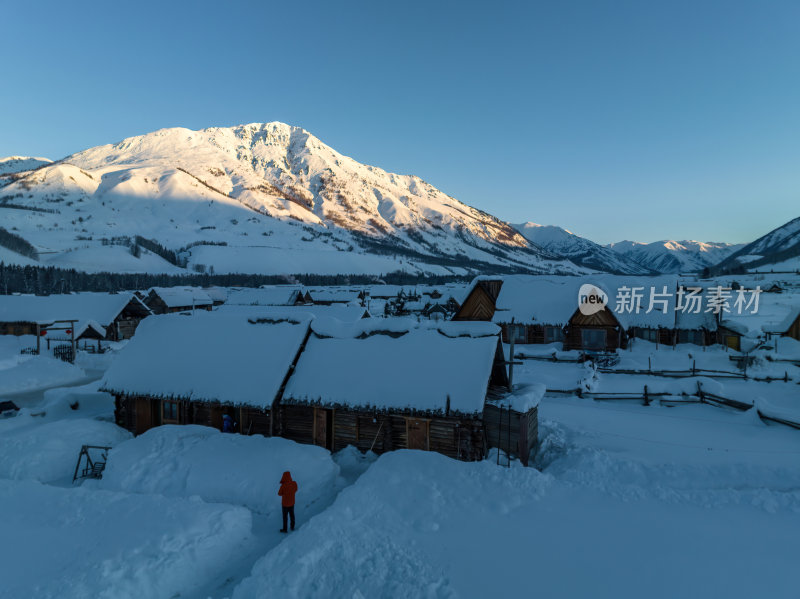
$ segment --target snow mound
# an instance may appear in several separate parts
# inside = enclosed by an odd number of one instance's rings
[[[35,356],[21,363],[15,367],[3,370],[0,379],[0,395],[4,395],[27,392],[74,383],[86,377],[85,373],[81,368],[55,358],[44,356]]]
[[[221,433],[213,428],[194,425],[168,425],[154,428],[142,435],[118,446],[110,453],[103,479],[97,483],[101,488],[136,493],[154,493],[175,497],[198,496],[209,502],[221,502],[245,506],[255,511],[266,514],[280,508],[277,492],[282,473],[288,469],[300,487],[296,498],[299,511],[331,492],[340,470],[327,451],[315,446],[298,444],[284,439]]]
[[[71,482],[78,456],[82,445],[113,446],[130,438],[130,433],[112,423],[83,419],[61,420],[40,424],[40,419],[24,414],[3,423],[3,427],[0,433],[0,478],[13,479],[30,479],[49,483],[60,482]]]
[[[250,578],[244,580],[235,590],[233,599],[242,599],[260,596],[304,597],[454,597],[463,594],[454,589],[446,573],[453,561],[461,558],[471,543],[472,526],[517,508],[522,497],[535,502],[545,484],[545,478],[533,469],[502,469],[486,462],[462,463],[433,453],[402,450],[382,455],[352,486],[344,490],[330,508],[316,517],[257,563]],[[466,519],[448,532],[451,536],[443,537],[444,530],[440,522],[454,516],[457,521],[471,511],[474,519],[468,527]],[[475,558],[482,559],[483,551],[475,551]]]
[[[227,575],[224,569],[251,535],[251,513],[240,507],[206,504],[198,500],[178,500],[156,496],[128,495],[82,488],[64,489],[29,481],[20,482],[0,480],[0,503],[8,515],[3,522],[3,557],[0,567],[3,597],[142,599],[182,597]]]

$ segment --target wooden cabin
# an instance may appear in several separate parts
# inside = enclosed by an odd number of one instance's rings
[[[299,285],[266,285],[258,288],[243,288],[231,290],[226,303],[230,305],[249,306],[307,306],[315,303],[309,291]]]
[[[591,315],[585,315],[577,308],[568,322],[565,334],[564,345],[565,350],[573,349],[591,352],[612,352],[619,348],[626,348],[627,338],[622,325],[611,309],[607,307]]]
[[[144,322],[136,336],[123,350],[106,373],[100,388],[114,395],[116,423],[137,435],[162,424],[199,424],[222,429],[223,414],[231,414],[240,433],[271,435],[274,406],[308,335],[310,317],[303,315],[279,319],[256,319],[237,313],[200,312],[192,316],[179,314],[153,317]]]
[[[508,378],[497,326],[483,323],[450,323],[362,320],[347,324],[326,319],[252,318],[232,310],[208,314],[156,316],[148,320],[108,370],[100,388],[114,395],[116,423],[137,435],[162,424],[199,424],[221,429],[224,414],[232,415],[239,433],[273,435],[338,451],[349,445],[379,453],[402,448],[435,451],[460,460],[482,460],[493,446],[525,462],[536,444],[537,406],[527,404],[523,413],[514,396],[507,393]]]
[[[386,452],[396,449],[415,449],[439,452],[450,457],[467,461],[484,459],[492,439],[504,438],[491,430],[500,423],[494,420],[488,427],[484,419],[488,399],[505,397],[508,380],[497,327],[475,323],[422,323],[416,328],[401,328],[384,321],[355,327],[347,334],[323,330],[312,322],[312,333],[280,400],[280,414],[275,434],[299,442],[319,445],[335,452],[351,444],[362,451]],[[537,414],[532,408],[525,418],[524,450],[519,449],[520,435],[515,436],[517,453],[526,463],[530,449],[536,445],[536,435],[526,434]]]
[[[681,342],[707,344],[716,341],[716,322],[703,315],[683,318],[675,309],[676,291],[679,285],[677,276],[668,275],[657,277],[626,277],[614,275],[595,275],[583,277],[568,277],[516,275],[494,278],[476,277],[467,296],[452,320],[488,320],[501,326],[503,342],[520,344],[563,343],[563,348],[584,351],[611,351],[626,347],[628,338],[638,337],[652,342],[671,345]],[[608,303],[602,310],[588,315],[579,310],[579,294],[584,284],[597,285],[607,295]],[[637,287],[643,296],[632,310],[620,304],[620,294]],[[651,310],[649,303],[651,289],[662,295],[664,303],[656,302]]]
[[[721,314],[719,329],[720,337],[719,342],[732,349],[747,351],[755,344],[761,341],[784,337],[789,337],[800,340],[800,293],[785,291],[781,293],[760,293],[758,308],[754,311],[755,305],[749,310],[743,310],[741,314],[734,310]]]
[[[0,334],[23,335],[36,335],[38,331],[55,321],[64,320],[75,320],[78,328],[92,339],[116,341],[132,337],[140,321],[153,313],[135,294],[130,292],[110,293],[82,292],[83,293],[55,294],[46,296],[20,295],[0,296]]]
[[[215,303],[203,289],[190,287],[154,287],[149,290],[144,302],[155,314],[166,314],[199,310],[210,311]]]
[[[497,323],[501,329],[503,343],[531,344],[555,343],[564,341],[564,328],[576,304],[577,290],[573,291],[569,280],[565,277],[508,276],[501,279],[490,279],[479,277],[474,283],[463,303],[458,308],[452,320],[486,320]]]

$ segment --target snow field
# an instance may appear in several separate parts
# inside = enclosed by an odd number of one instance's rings
[[[17,365],[0,371],[0,396],[29,392],[59,386],[74,384],[86,378],[86,373],[79,367],[49,356],[40,355],[27,357],[29,359],[20,359]],[[7,357],[6,362],[11,359]]]
[[[495,597],[502,596],[597,597],[756,596],[791,597],[795,590],[792,564],[800,543],[787,523],[796,516],[791,509],[778,514],[745,503],[707,507],[692,501],[671,502],[646,494],[621,497],[527,467],[501,468],[490,462],[460,463],[432,453],[403,450],[383,455],[353,486],[343,491],[331,507],[256,563],[251,576],[235,588],[234,599],[262,596],[303,597]]]
[[[5,548],[0,565],[0,597],[16,598],[23,597],[51,598],[86,597],[123,599],[166,598],[182,596],[223,575],[230,556],[235,554],[251,534],[251,513],[244,508],[203,502],[198,499],[179,499],[153,495],[134,495],[81,488],[67,489],[43,485],[37,482],[0,480],[0,502],[7,513],[0,524]]]

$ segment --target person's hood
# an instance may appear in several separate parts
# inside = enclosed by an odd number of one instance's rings
[[[283,473],[283,474],[280,482],[283,483],[292,482],[292,480],[291,475],[289,471],[287,471]]]

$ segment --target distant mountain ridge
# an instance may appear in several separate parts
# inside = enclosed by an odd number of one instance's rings
[[[513,225],[527,239],[548,252],[562,256],[581,266],[591,269],[619,274],[642,275],[655,274],[652,269],[606,247],[574,234],[566,229],[557,226],[541,225],[531,222]]]
[[[718,263],[734,252],[741,248],[743,244],[733,244],[713,242],[663,240],[651,243],[644,243],[632,241],[624,241],[610,244],[606,247],[626,258],[641,265],[646,266],[660,273],[669,274],[675,274],[701,271]]]
[[[13,243],[0,244],[0,262],[61,267],[87,271],[180,273],[185,271],[264,274],[379,274],[393,272],[413,274],[464,275],[487,272],[575,274],[597,271],[635,275],[684,273],[716,268],[727,270],[773,264],[782,259],[800,263],[799,218],[748,245],[674,240],[646,243],[624,241],[603,246],[560,227],[527,222],[513,226],[485,212],[462,203],[415,176],[394,174],[342,155],[302,128],[274,122],[193,130],[182,128],[165,129],[79,152],[58,161],[19,156],[0,159],[0,223]],[[19,246],[31,250],[22,256]]]

